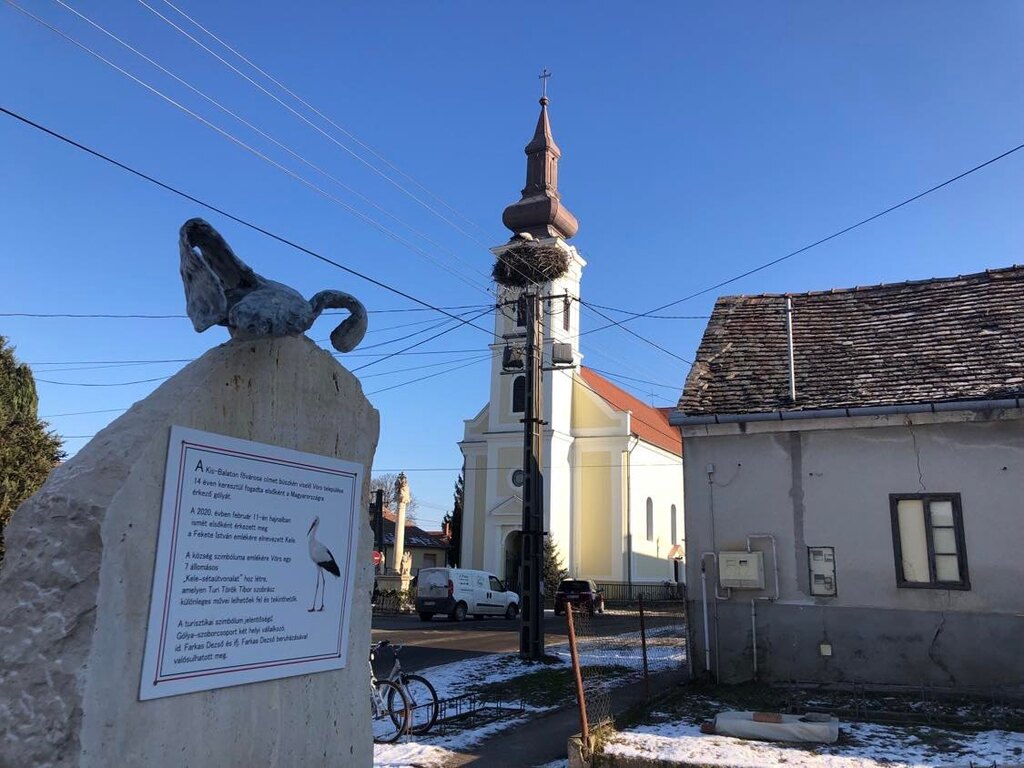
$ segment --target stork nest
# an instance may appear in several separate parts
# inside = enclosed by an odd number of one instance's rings
[[[510,248],[498,256],[492,271],[492,277],[499,284],[506,287],[522,287],[550,282],[564,275],[569,267],[569,255],[563,250],[555,246],[524,243]]]

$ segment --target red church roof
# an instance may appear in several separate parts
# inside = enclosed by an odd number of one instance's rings
[[[587,367],[581,366],[578,370],[583,381],[587,386],[616,410],[631,413],[630,421],[632,433],[647,442],[679,456],[683,455],[682,437],[679,430],[669,424],[668,416],[672,408],[657,408],[646,404]]]

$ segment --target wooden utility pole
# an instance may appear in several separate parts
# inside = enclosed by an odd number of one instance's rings
[[[544,657],[543,601],[540,585],[543,568],[543,539],[544,533],[542,455],[541,431],[543,422],[542,373],[541,360],[543,352],[543,320],[539,292],[524,293],[526,340],[524,355],[525,381],[523,464],[524,473],[521,548],[521,587],[524,591],[520,635],[520,655],[522,659],[539,660]]]

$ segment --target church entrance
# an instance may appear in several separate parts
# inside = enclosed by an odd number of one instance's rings
[[[520,585],[520,566],[522,546],[522,539],[521,532],[517,530],[509,533],[505,540],[504,550],[505,558],[504,580],[506,588],[521,594]]]

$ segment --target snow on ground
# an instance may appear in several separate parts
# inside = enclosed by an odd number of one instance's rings
[[[494,734],[521,725],[532,716],[544,709],[527,707],[526,716],[504,718],[473,729],[459,731],[446,735],[431,734],[408,737],[395,744],[374,744],[374,768],[404,768],[408,766],[441,766],[458,751],[464,752]],[[471,688],[515,678],[537,669],[536,664],[524,662],[514,655],[496,654],[421,670],[421,674],[433,684],[440,699],[450,699],[470,692]],[[569,663],[567,651],[563,663]]]
[[[841,726],[847,736],[844,743],[833,745],[792,745],[744,740],[725,736],[701,734],[698,726],[675,723],[639,726],[620,733],[604,748],[606,753],[704,765],[759,768],[768,765],[784,765],[788,768],[863,768],[882,766],[889,768],[931,768],[937,766],[997,765],[1001,768],[1024,765],[1024,734],[999,731],[968,733],[928,727],[898,727],[861,723],[845,723]]]

